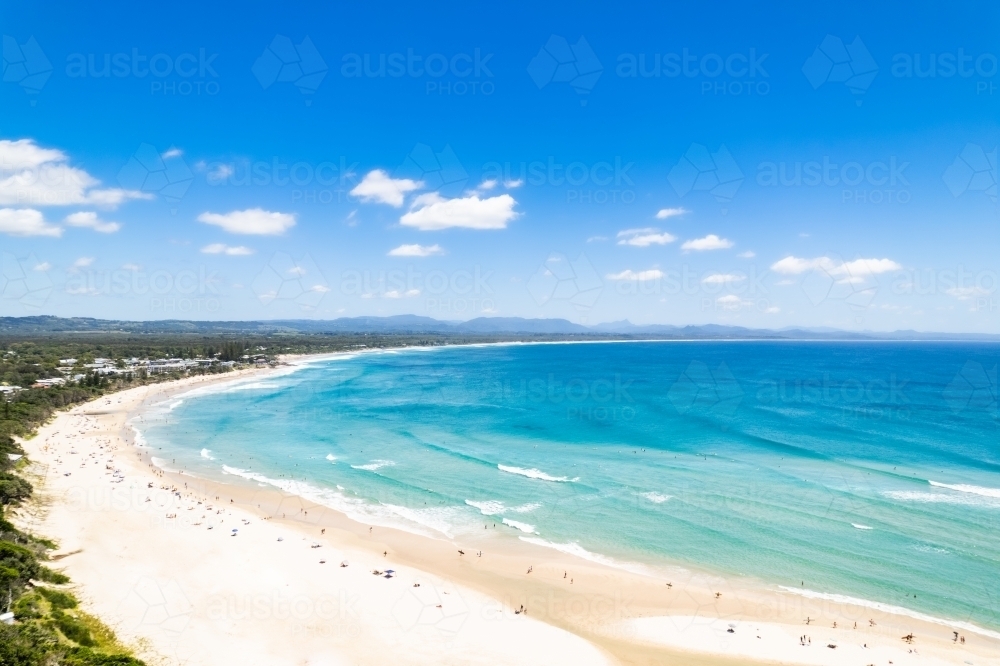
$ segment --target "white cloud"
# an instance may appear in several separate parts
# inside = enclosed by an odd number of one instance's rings
[[[667,219],[671,217],[678,216],[688,213],[689,211],[681,207],[677,207],[675,208],[665,208],[658,211],[655,217],[658,219]]]
[[[971,287],[953,287],[945,290],[946,294],[960,300],[970,300],[977,297],[986,296],[992,293],[992,291],[976,286]]]
[[[95,260],[93,257],[80,257],[72,264],[71,269],[75,271],[84,268],[91,266]]]
[[[709,284],[725,284],[742,281],[742,280],[746,279],[745,276],[733,274],[713,274],[706,277],[702,280],[702,283]]]
[[[65,221],[69,226],[87,228],[91,229],[100,233],[114,233],[121,229],[121,224],[117,222],[107,221],[101,220],[95,212],[88,212],[82,211],[68,215]]]
[[[507,194],[481,199],[475,194],[461,198],[445,199],[436,193],[432,192],[421,195],[414,201],[410,211],[400,218],[400,223],[405,226],[414,227],[423,231],[438,230],[456,227],[482,230],[505,229],[508,223],[520,215],[512,209],[517,203],[514,198]]]
[[[180,149],[175,147],[171,147],[162,154],[162,159],[169,159],[182,156],[184,152]]]
[[[40,272],[47,272],[52,269],[52,265],[48,262],[43,262],[33,267],[33,270]]]
[[[235,173],[235,169],[233,165],[225,163],[217,163],[212,165],[211,170],[207,173],[206,178],[209,183],[215,184],[219,184],[224,182]]]
[[[411,289],[404,292],[397,290],[391,290],[383,294],[383,298],[393,299],[418,297],[421,293],[419,289]]]
[[[780,308],[777,306],[768,306],[764,311],[765,314],[774,314],[780,312]]]
[[[689,240],[683,243],[681,247],[686,251],[703,251],[725,249],[729,248],[733,246],[733,242],[727,239],[721,238],[714,234],[710,234],[702,238]]]
[[[141,266],[137,264],[133,263],[128,263],[124,264],[120,267],[124,270],[134,272],[141,270]]]
[[[245,256],[254,254],[254,250],[244,246],[230,246],[220,243],[214,243],[201,248],[201,252],[207,254],[224,254],[230,256]]]
[[[617,244],[638,247],[648,247],[652,245],[664,245],[672,242],[676,240],[674,236],[666,232],[662,232],[656,228],[644,228],[640,229],[628,229],[621,231],[617,234],[618,241]]]
[[[740,258],[746,258],[744,259],[754,258],[756,255],[754,251],[749,250],[736,255]]]
[[[482,192],[486,192],[494,189],[498,185],[498,181],[494,179],[487,179],[482,182],[475,190]]]
[[[60,227],[54,226],[46,222],[41,212],[33,209],[22,209],[0,208],[0,233],[21,237],[37,236],[60,237],[63,231]]]
[[[615,274],[608,274],[605,278],[615,281],[646,281],[660,279],[664,275],[662,271],[656,268],[639,271],[634,271],[627,269]]]
[[[366,174],[360,183],[351,190],[350,194],[366,202],[374,202],[387,204],[397,208],[402,206],[407,193],[423,187],[423,182],[406,179],[393,179],[386,171],[379,169],[375,169]]]
[[[838,282],[846,284],[863,282],[866,277],[902,269],[901,265],[894,261],[886,258],[878,259],[865,259],[861,258],[848,262],[838,262],[825,256],[810,259],[788,256],[771,265],[771,270],[779,274],[792,275],[797,275],[815,270],[821,270],[832,276],[841,278]]]
[[[595,236],[592,236],[587,239],[586,243],[599,242],[604,242],[608,240],[608,238],[604,236],[599,235]]]
[[[57,206],[90,204],[112,208],[129,199],[152,198],[150,194],[117,188],[99,188],[101,182],[84,170],[70,165],[68,156],[60,150],[41,148],[31,139],[0,140],[0,204],[43,206]]]
[[[524,183],[524,181],[520,179],[516,179],[510,180],[504,182],[503,184],[506,189],[515,189],[521,187]]]
[[[436,244],[429,246],[424,246],[417,244],[404,244],[389,251],[388,256],[403,257],[426,257],[436,255],[444,254],[444,250],[440,246]]]
[[[281,235],[296,224],[295,214],[266,211],[259,208],[235,211],[223,214],[207,212],[200,214],[197,219],[201,222],[218,226],[230,233],[250,235]]]

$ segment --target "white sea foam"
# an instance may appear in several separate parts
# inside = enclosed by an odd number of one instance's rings
[[[502,514],[506,508],[503,502],[494,500],[478,501],[469,500],[465,500],[465,504],[477,508],[482,515],[490,516]]]
[[[804,589],[780,586],[781,589],[787,592],[808,598],[835,602],[868,608],[895,615],[899,615],[942,626],[956,628],[1000,640],[1000,632],[992,631],[964,621],[956,621],[939,618],[898,606],[837,594],[828,594]]]
[[[168,472],[177,472],[178,470],[168,466],[165,460],[151,455],[151,461],[155,467]]]
[[[365,465],[350,465],[354,469],[369,471],[374,471],[386,467],[394,466],[396,463],[391,460],[380,460],[376,459]]]
[[[855,523],[851,523],[852,526],[857,529],[862,530],[870,530],[874,529],[872,527],[861,524]]]
[[[983,507],[1000,507],[1000,502],[987,497],[965,493],[926,492],[922,491],[883,491],[882,495],[891,499],[908,502],[929,503],[937,503]]]
[[[138,447],[145,447],[147,444],[142,432],[137,428],[131,422],[129,425],[132,430],[134,435],[133,437],[134,445]]]
[[[570,482],[579,481],[579,476],[572,479],[566,477],[557,477],[553,476],[534,468],[528,469],[517,467],[498,464],[498,469],[505,472],[519,475],[534,479],[556,482]]]
[[[943,488],[959,492],[997,499],[1000,499],[1000,488],[995,488],[983,487],[965,484],[947,484],[929,480],[928,482],[931,486],[936,487]]]
[[[576,557],[607,566],[646,576],[653,576],[657,575],[646,566],[638,563],[624,562],[596,553],[587,550],[575,542],[561,544],[548,541],[540,538],[520,536],[520,540],[536,545],[553,549]]]
[[[331,454],[327,454],[325,458],[325,459],[329,461],[334,462],[337,460],[336,456],[335,456]]]
[[[211,460],[215,460],[214,456],[211,455],[211,450],[206,448],[202,448],[200,452],[201,457],[205,459]]]
[[[511,520],[507,518],[503,518],[502,523],[526,533],[531,534],[536,533],[534,526],[529,524],[517,521]]]
[[[345,495],[343,487],[338,485],[336,490],[321,488],[305,482],[285,479],[274,479],[251,471],[224,465],[222,469],[225,473],[272,486],[342,513],[359,523],[398,529],[419,535],[433,537],[441,535],[451,538],[461,516],[459,507],[416,509],[395,505],[370,503],[362,499]]]
[[[663,494],[656,492],[651,491],[639,494],[643,497],[654,503],[659,504],[668,501],[672,496]]]
[[[485,500],[481,501],[469,500],[465,500],[465,504],[473,507],[479,509],[482,515],[490,516],[508,513],[528,513],[540,507],[540,503],[534,502],[512,507],[507,507],[502,501],[496,500]]]
[[[184,400],[177,400],[169,405],[167,408],[167,412],[171,412],[178,407],[183,404]]]

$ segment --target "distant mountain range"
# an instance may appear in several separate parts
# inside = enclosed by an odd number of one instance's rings
[[[589,339],[653,338],[660,339],[797,339],[820,340],[961,340],[1000,341],[1000,334],[940,333],[907,330],[888,332],[852,332],[829,328],[805,328],[759,329],[711,324],[698,326],[636,325],[626,320],[587,326],[560,319],[531,319],[516,317],[482,317],[462,322],[444,321],[418,315],[398,315],[385,317],[356,317],[327,320],[203,321],[174,320],[126,321],[44,316],[22,317],[0,317],[0,335],[39,335],[65,333],[192,334],[352,334],[413,334],[503,336],[522,335],[584,338]]]

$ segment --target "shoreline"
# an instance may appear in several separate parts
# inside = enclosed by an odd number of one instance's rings
[[[531,644],[530,651],[539,661],[503,641],[542,636],[576,655],[580,663],[643,663],[734,664],[748,661],[800,663],[854,663],[952,663],[978,660],[1000,653],[1000,641],[977,634],[964,645],[953,645],[944,627],[878,610],[775,590],[684,570],[672,584],[510,538],[462,539],[462,543],[416,535],[385,526],[371,529],[339,512],[274,487],[263,488],[245,478],[231,484],[152,468],[152,452],[133,447],[129,421],[150,406],[202,385],[233,382],[274,373],[275,369],[250,369],[238,377],[195,377],[119,392],[63,413],[25,444],[35,466],[44,465],[40,493],[52,503],[31,530],[62,540],[59,563],[82,589],[86,605],[104,620],[113,618],[107,592],[86,571],[110,573],[108,564],[77,565],[95,548],[67,518],[108,528],[108,518],[130,515],[133,529],[194,550],[224,535],[215,529],[240,529],[227,543],[242,543],[243,535],[259,528],[282,532],[286,541],[314,541],[322,545],[310,553],[351,552],[351,567],[321,571],[324,579],[345,572],[360,573],[354,559],[399,569],[398,577],[434,578],[435,600],[456,596],[479,608],[478,617],[467,611],[456,632],[441,631],[441,626],[459,624],[459,619],[424,603],[413,626],[404,632],[397,616],[395,633],[384,626],[385,608],[372,608],[371,617],[383,617],[379,632],[355,617],[356,636],[322,636],[338,644],[332,655],[350,654],[354,663],[369,663],[362,636],[370,636],[384,658],[386,631],[406,649],[398,657],[407,663],[474,663],[487,647],[508,650],[491,653],[490,663],[546,663],[543,646]],[[94,479],[60,475],[68,445],[82,447],[75,455],[101,454],[99,438],[115,452],[115,464],[130,468],[109,495],[105,474]],[[119,620],[117,627],[123,639],[149,646],[149,654],[166,652],[164,637],[143,624],[133,628]],[[208,520],[186,519],[197,498],[226,513],[214,530],[207,529]],[[489,643],[459,657],[454,648],[473,635]],[[157,569],[157,553],[145,552],[133,569]],[[365,352],[359,351],[295,358],[301,364]],[[247,640],[240,626],[259,623],[238,621],[227,611],[222,619]],[[445,625],[424,627],[422,618],[431,607]],[[200,636],[201,643],[226,643],[229,631]],[[270,663],[290,663],[287,645],[270,657]],[[201,572],[172,571],[179,587]],[[191,625],[212,626],[213,618],[191,612]],[[795,641],[803,632],[818,641],[816,648],[804,648]],[[243,560],[240,566],[260,572],[263,556]],[[381,599],[390,617],[407,593],[395,599]],[[271,613],[272,633],[287,635],[289,629]],[[898,637],[914,633],[918,642],[911,647]],[[90,451],[83,451],[84,432],[90,432]],[[523,604],[532,619],[512,612]],[[305,643],[317,638],[299,626]],[[189,656],[173,663],[206,663]],[[172,485],[182,491],[179,497],[162,488]],[[367,574],[373,583],[395,584]],[[836,643],[837,653],[818,647]],[[563,572],[571,572],[572,587],[566,583]],[[804,617],[815,618],[816,624],[804,625]],[[273,581],[261,594],[277,589]],[[514,634],[501,641],[497,633]],[[161,509],[154,517],[150,503]],[[232,561],[212,566],[233,567]]]

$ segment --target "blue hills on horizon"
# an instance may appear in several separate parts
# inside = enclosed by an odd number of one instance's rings
[[[749,339],[873,340],[909,340],[1000,341],[999,334],[931,332],[904,330],[888,332],[864,331],[847,331],[833,328],[789,327],[778,329],[760,329],[714,324],[680,326],[660,324],[639,325],[623,320],[588,326],[557,318],[480,317],[464,321],[447,321],[419,315],[395,315],[380,317],[367,316],[338,318],[331,320],[299,319],[232,321],[178,320],[133,321],[86,318],[65,318],[50,316],[0,317],[0,336],[42,334],[106,332],[141,334],[240,334],[298,333],[307,334],[392,334],[569,336],[587,338]]]

